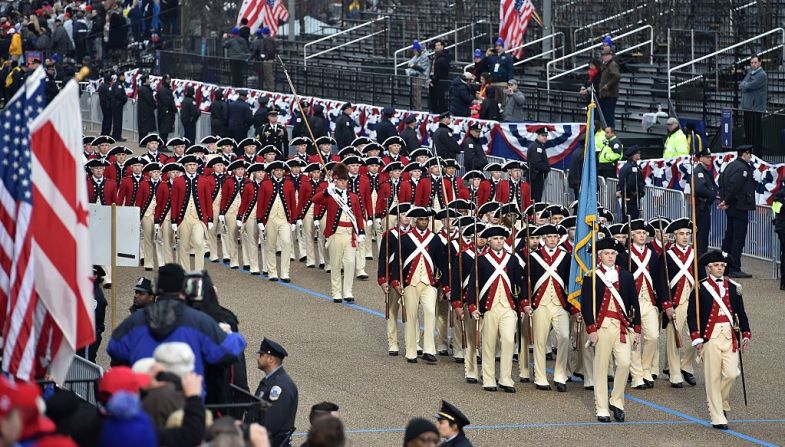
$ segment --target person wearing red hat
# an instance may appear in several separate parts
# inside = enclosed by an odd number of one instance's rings
[[[57,428],[54,422],[44,415],[45,405],[41,397],[41,391],[36,383],[20,383],[16,385],[15,397],[12,401],[15,408],[19,410],[21,416],[22,430],[19,436],[19,441],[22,446],[76,447],[75,443],[69,438],[56,433]],[[16,445],[10,443],[6,445]]]
[[[22,434],[23,425],[21,409],[18,404],[19,400],[17,387],[1,376],[0,377],[0,446],[5,447],[9,447],[14,446]]]

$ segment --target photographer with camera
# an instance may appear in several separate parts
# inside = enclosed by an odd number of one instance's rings
[[[214,319],[202,312],[192,308],[186,303],[185,284],[185,273],[182,267],[176,264],[166,264],[160,268],[157,283],[157,301],[147,306],[140,312],[135,312],[121,323],[114,331],[107,347],[107,351],[110,356],[112,365],[130,365],[142,358],[151,357],[155,349],[162,343],[178,341],[188,344],[196,355],[195,362],[195,373],[204,374],[205,364],[224,365],[236,362],[241,355],[246,345],[245,339],[238,333],[232,332],[228,325],[221,327]]]

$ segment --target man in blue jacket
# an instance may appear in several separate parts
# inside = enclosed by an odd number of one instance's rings
[[[166,264],[159,269],[157,292],[158,298],[156,302],[135,312],[121,323],[113,333],[107,349],[112,365],[133,365],[137,360],[153,356],[154,349],[162,343],[179,341],[188,344],[195,354],[195,373],[204,375],[204,364],[231,364],[241,357],[247,341],[240,334],[224,330],[208,315],[192,308],[186,303],[183,288],[185,273],[179,264]]]

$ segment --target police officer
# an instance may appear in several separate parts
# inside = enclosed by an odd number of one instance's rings
[[[712,154],[708,148],[704,148],[698,155],[700,163],[695,166],[694,178],[695,189],[696,211],[697,241],[697,245],[698,257],[707,252],[708,248],[708,241],[711,225],[711,208],[717,197],[719,189],[710,170],[712,166]]]
[[[625,157],[627,161],[622,167],[619,172],[619,179],[617,188],[616,197],[622,199],[622,216],[623,221],[634,220],[640,218],[639,200],[645,195],[645,183],[642,174],[638,165],[641,155],[638,146],[633,146],[625,151]]]
[[[385,142],[388,138],[399,135],[395,125],[392,120],[396,112],[394,108],[390,107],[384,107],[381,112],[381,120],[376,126],[376,140],[379,142]]]
[[[341,106],[341,114],[337,119],[335,123],[335,129],[334,134],[338,149],[342,149],[350,145],[352,141],[356,138],[355,127],[357,126],[352,117],[354,110],[354,106],[348,102]]]
[[[256,414],[247,415],[248,422],[259,422],[267,429],[270,439],[271,445],[286,447],[290,446],[290,438],[295,428],[294,424],[298,406],[299,395],[297,387],[282,366],[283,359],[288,356],[287,351],[275,341],[265,338],[261,343],[257,358],[257,365],[260,370],[264,371],[265,375],[254,394],[258,397],[271,405],[264,414],[263,420],[257,420],[252,417],[261,418]]]
[[[728,254],[728,276],[732,278],[751,278],[750,274],[741,271],[741,255],[746,237],[750,211],[755,209],[755,183],[753,177],[753,168],[751,164],[752,146],[744,145],[737,148],[738,157],[726,166],[719,179],[720,203],[718,207],[726,211],[727,225],[725,236],[722,243],[722,251]]]
[[[616,178],[616,166],[618,161],[622,158],[623,152],[623,145],[615,133],[615,129],[611,127],[606,127],[604,131],[605,133],[605,140],[600,140],[602,144],[596,147],[600,152],[598,158],[598,165],[597,172],[599,176],[607,178]]]
[[[440,411],[436,415],[438,431],[440,436],[445,441],[440,445],[443,447],[472,447],[471,443],[466,437],[464,431],[464,427],[468,426],[470,422],[466,416],[456,407],[446,401],[442,400]]]
[[[529,166],[528,177],[531,190],[531,200],[535,202],[541,202],[544,190],[545,180],[551,168],[549,164],[545,146],[548,138],[548,131],[544,126],[537,131],[536,141],[531,144],[528,148],[527,154],[528,168]]]

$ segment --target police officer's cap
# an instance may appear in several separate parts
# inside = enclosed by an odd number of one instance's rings
[[[394,108],[390,107],[384,107],[381,111],[382,114],[389,115],[393,115],[397,112],[396,111]]]
[[[134,288],[134,291],[141,292],[149,294],[153,294],[152,286],[152,282],[150,279],[143,277],[139,277]]]
[[[626,158],[630,158],[635,155],[641,152],[640,147],[636,145],[632,145],[624,150],[624,155]]]
[[[697,155],[699,158],[706,157],[710,157],[712,156],[712,152],[711,151],[708,147],[704,147],[702,150],[697,153]]]
[[[403,165],[400,161],[396,161],[388,164],[382,169],[383,172],[388,173],[389,173],[395,170],[403,170]]]
[[[324,144],[331,145],[337,145],[336,140],[331,137],[325,136],[316,139],[315,142],[318,145],[326,145]]]
[[[232,138],[222,138],[217,142],[217,146],[223,147],[224,146],[230,146],[234,148],[238,147],[236,141]]]
[[[204,146],[200,144],[190,146],[185,153],[189,155],[200,153],[205,154],[209,153],[208,149]]]
[[[438,119],[441,120],[447,118],[451,118],[451,116],[450,112],[442,112],[442,113],[438,115]]]
[[[705,266],[712,263],[722,262],[727,263],[727,258],[721,251],[713,250],[706,253],[699,258],[699,264]]]
[[[294,137],[290,142],[290,146],[306,145],[310,143],[310,139],[306,137]]]
[[[282,359],[288,356],[288,353],[281,345],[274,341],[267,338],[264,338],[261,343],[258,354],[267,354]]]
[[[232,171],[239,168],[246,168],[248,167],[248,163],[244,160],[243,159],[239,159],[230,163],[227,167],[228,171]]]
[[[500,202],[490,201],[480,206],[477,212],[478,217],[488,213],[495,213],[502,206]]]
[[[630,231],[639,231],[641,230],[646,231],[649,237],[655,237],[655,228],[646,222],[642,219],[636,219],[629,222],[629,227]]]
[[[434,214],[435,219],[438,220],[442,220],[448,218],[448,217],[452,219],[459,217],[461,215],[454,209],[450,208],[446,208],[438,211]]]
[[[540,226],[535,230],[530,232],[531,236],[536,236],[557,235],[562,236],[567,233],[567,229],[560,225],[547,224]]]
[[[482,237],[488,239],[494,237],[500,237],[509,238],[510,232],[506,227],[499,225],[490,225],[485,228],[480,235]]]
[[[407,202],[401,202],[398,204],[390,208],[389,213],[391,215],[396,215],[396,216],[400,213],[404,215],[408,215],[406,214],[411,210],[412,206],[412,204]]]
[[[218,154],[216,154],[207,161],[206,167],[210,167],[211,168],[215,167],[215,165],[220,164],[225,165],[227,164],[226,160],[222,155]]]
[[[538,136],[544,135],[547,136],[548,134],[548,129],[545,127],[540,127],[536,132]]]
[[[463,181],[468,181],[476,178],[479,179],[484,179],[485,177],[482,172],[481,172],[477,170],[473,170],[466,173],[462,176]]]
[[[673,221],[665,228],[664,232],[667,234],[673,233],[676,231],[683,229],[692,229],[692,221],[687,218],[680,218],[682,219],[677,219]]]
[[[275,109],[272,109],[267,112],[267,116],[278,116],[279,112]]]
[[[162,169],[162,173],[166,173],[174,171],[184,172],[184,168],[183,168],[182,164],[181,164],[177,162],[172,162],[165,164]]]
[[[311,163],[306,166],[303,170],[303,172],[308,173],[318,171],[320,171],[322,167],[320,163],[316,162],[315,163]]]
[[[348,102],[347,102],[343,104],[340,109],[341,111],[345,111],[346,109],[353,108],[353,107],[352,103]]]
[[[561,225],[568,229],[576,227],[577,220],[577,216],[568,216],[570,217],[566,217],[560,222],[560,226]]]
[[[216,143],[220,140],[220,136],[209,135],[204,137],[200,140],[200,144],[207,145]]]
[[[452,209],[459,210],[472,210],[476,208],[476,206],[474,203],[464,199],[455,199],[447,204],[447,207]]]
[[[479,131],[481,130],[481,126],[477,123],[473,123],[468,126],[468,130],[470,131],[474,130]]]
[[[745,153],[753,153],[753,146],[751,145],[741,145],[736,148],[736,151],[739,156]],[[94,144],[98,144],[96,143],[94,142]]]
[[[95,146],[102,144],[115,144],[115,139],[110,136],[104,135],[96,137],[91,144]]]
[[[154,171],[160,171],[162,168],[161,164],[157,162],[151,162],[146,165],[143,169],[143,173],[148,173]]]
[[[466,416],[457,408],[455,406],[444,400],[442,400],[441,409],[436,415],[436,420],[446,420],[456,425],[461,429],[466,426],[467,426],[471,423]]]
[[[128,148],[124,146],[118,146],[113,148],[106,154],[109,156],[114,156],[119,154],[123,154],[130,155],[134,153]]]
[[[89,168],[106,167],[110,166],[109,162],[106,161],[101,159],[96,158],[88,161],[85,165],[85,167]]]
[[[409,124],[410,124],[416,121],[417,118],[415,114],[411,113],[413,114],[409,114],[404,120],[404,123]]]
[[[367,155],[370,152],[375,150],[381,152],[383,146],[378,143],[374,142],[371,142],[363,146],[362,151],[361,151],[363,155]]]
[[[405,141],[399,136],[392,136],[388,138],[383,142],[383,146],[386,148],[393,144],[397,144],[401,146],[405,146]]]
[[[420,207],[414,206],[406,214],[406,216],[412,218],[428,218],[434,215],[434,213],[432,209],[424,207]]]

